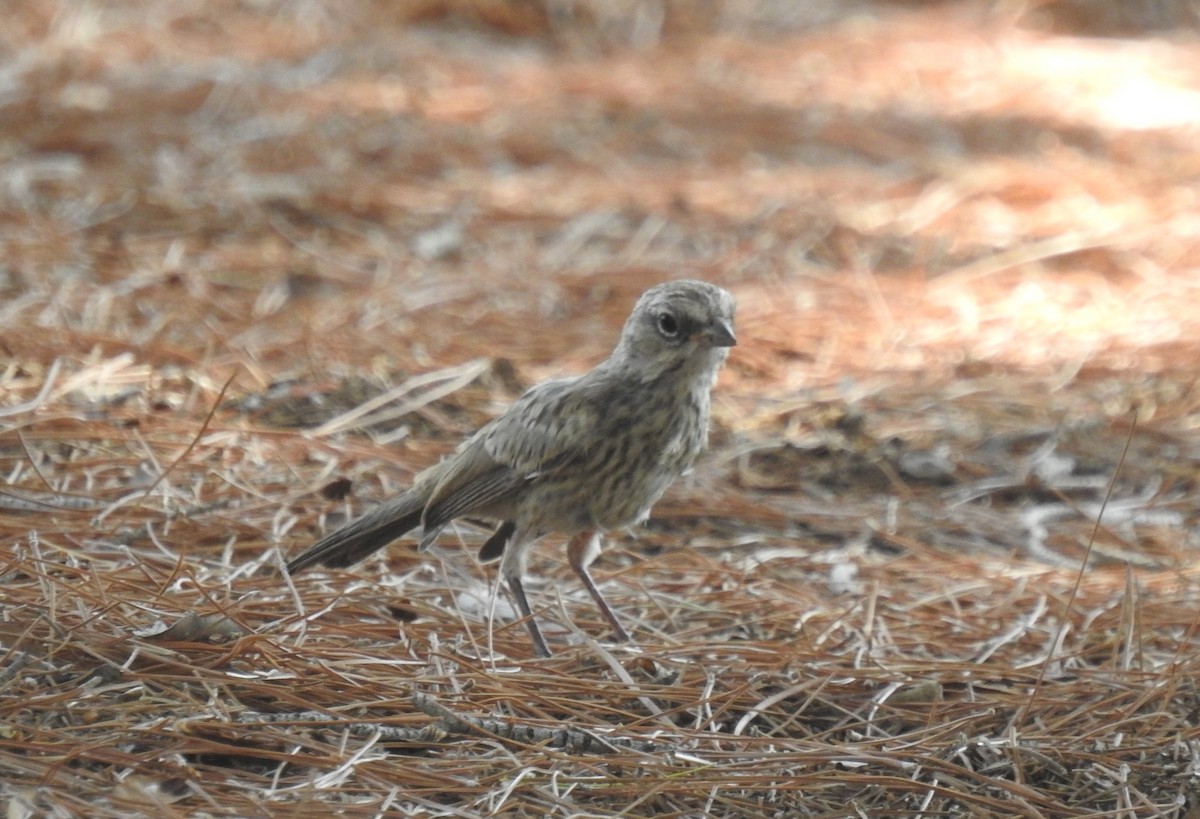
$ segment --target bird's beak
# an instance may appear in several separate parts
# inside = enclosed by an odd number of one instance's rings
[[[699,335],[702,340],[715,347],[729,347],[736,346],[737,342],[736,337],[730,324],[725,321],[718,319],[705,328]]]

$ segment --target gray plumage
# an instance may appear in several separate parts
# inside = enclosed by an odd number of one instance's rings
[[[350,566],[417,526],[424,528],[420,547],[427,548],[451,520],[464,516],[496,519],[501,524],[480,552],[483,559],[502,557],[501,570],[528,625],[536,652],[544,656],[550,653],[532,616],[522,585],[528,550],[537,539],[553,531],[570,534],[568,553],[571,564],[620,639],[629,639],[591,579],[587,567],[599,550],[600,533],[640,523],[673,480],[689,467],[707,443],[710,393],[730,347],[736,343],[733,331],[734,301],[727,291],[701,281],[676,281],[652,287],[637,302],[610,357],[583,376],[545,382],[531,388],[506,411],[478,431],[447,458],[418,475],[410,489],[316,543],[286,566],[291,574],[318,563],[333,567]]]

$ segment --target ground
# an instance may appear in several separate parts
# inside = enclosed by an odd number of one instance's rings
[[[1200,66],[1195,9],[1183,2],[828,3],[540,0],[12,2],[0,40],[0,790],[9,817],[154,815],[861,816],[1197,816],[1200,759],[1197,366],[1200,342]],[[502,593],[489,631],[495,569],[472,559],[487,532],[465,523],[422,556],[406,540],[351,570],[282,575],[285,558],[392,493],[536,381],[583,371],[607,355],[636,296],[652,283],[685,276],[719,282],[738,297],[737,344],[716,390],[710,452],[663,500],[647,526],[612,537],[594,572],[635,639],[615,645],[552,537],[534,556],[530,589],[555,657],[536,660]]]

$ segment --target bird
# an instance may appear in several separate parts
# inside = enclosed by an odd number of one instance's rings
[[[594,582],[588,568],[600,552],[603,534],[641,524],[671,483],[691,466],[707,444],[711,397],[719,371],[737,340],[734,331],[735,300],[727,290],[701,280],[672,280],[647,289],[636,302],[609,357],[585,374],[537,383],[440,462],[417,474],[410,488],[321,539],[285,565],[290,576],[319,563],[330,568],[347,568],[420,526],[419,550],[428,550],[445,526],[457,518],[494,520],[497,526],[478,552],[482,563],[500,559],[500,570],[540,657],[552,656],[525,594],[524,581],[531,546],[550,533],[567,534],[567,560],[620,642],[631,639]]]

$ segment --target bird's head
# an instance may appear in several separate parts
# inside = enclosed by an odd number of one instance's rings
[[[709,283],[692,280],[682,280],[660,284],[646,291],[638,301],[625,325],[614,357],[636,367],[645,378],[655,378],[672,371],[711,371],[714,375],[736,342],[733,326],[735,306],[733,297],[725,290]]]

